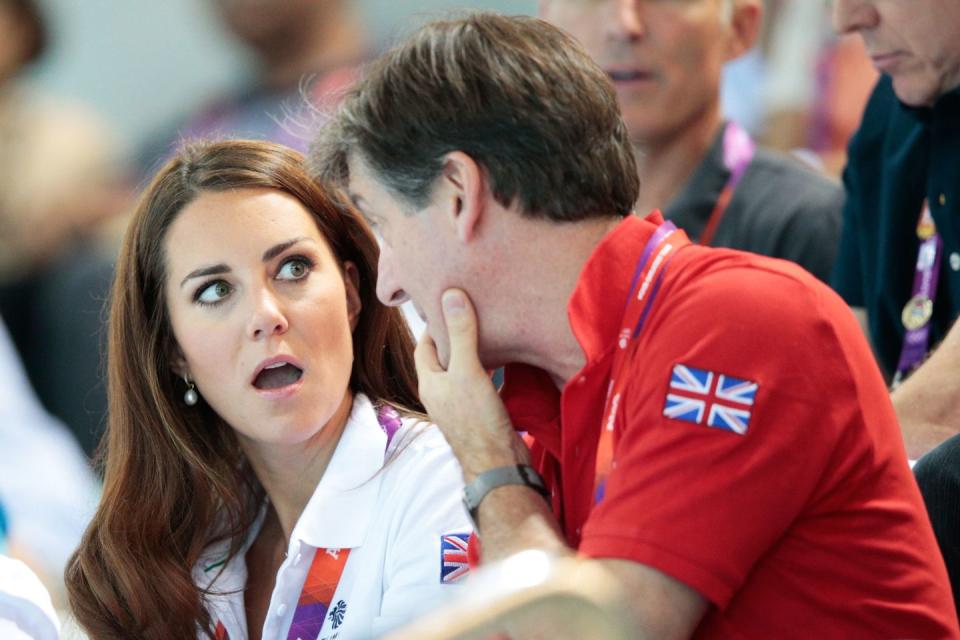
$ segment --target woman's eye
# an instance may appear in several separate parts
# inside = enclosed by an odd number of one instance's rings
[[[229,285],[223,281],[216,281],[201,288],[196,296],[196,301],[202,304],[212,305],[220,302],[230,293],[231,289]]]
[[[299,280],[305,277],[309,272],[313,264],[306,259],[301,257],[289,259],[282,264],[277,274],[276,278],[280,280]]]

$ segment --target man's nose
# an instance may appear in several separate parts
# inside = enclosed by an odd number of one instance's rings
[[[874,28],[879,24],[879,14],[871,0],[834,0],[832,17],[834,30],[839,34],[851,33]]]
[[[645,34],[646,27],[643,18],[643,3],[647,0],[612,0],[613,7],[609,18],[608,33],[611,37],[624,38],[631,40],[641,39]]]
[[[388,247],[382,245],[378,263],[378,269],[376,291],[378,299],[384,304],[388,306],[400,306],[410,298],[399,284]]]
[[[288,330],[289,326],[288,320],[277,298],[267,287],[258,292],[254,309],[250,319],[248,334],[255,340],[265,338],[277,334],[283,334]]]

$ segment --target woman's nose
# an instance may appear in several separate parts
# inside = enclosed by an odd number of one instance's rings
[[[249,336],[254,339],[260,339],[271,335],[285,333],[289,327],[288,321],[276,297],[268,290],[264,289],[259,295],[250,320]]]

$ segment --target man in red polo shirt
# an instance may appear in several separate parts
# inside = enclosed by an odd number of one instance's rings
[[[417,352],[422,398],[461,461],[466,481],[465,502],[479,527],[485,561],[531,547],[592,557],[630,591],[638,635],[657,638],[960,637],[946,573],[908,465],[884,384],[856,322],[842,301],[798,266],[749,254],[695,246],[656,213],[644,219],[630,215],[639,188],[635,161],[610,81],[570,37],[536,19],[480,15],[429,24],[373,65],[314,144],[311,160],[321,178],[341,184],[383,237],[377,296],[392,306],[412,299],[429,326]],[[483,369],[507,365],[502,402]],[[529,451],[515,430],[527,431],[534,441]]]

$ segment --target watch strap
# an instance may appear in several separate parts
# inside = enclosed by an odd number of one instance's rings
[[[481,473],[475,477],[473,481],[466,485],[463,490],[463,498],[464,504],[475,524],[477,523],[477,517],[480,504],[489,492],[502,486],[511,485],[527,486],[539,493],[544,499],[548,499],[549,493],[541,476],[530,465],[515,465],[492,469]]]

